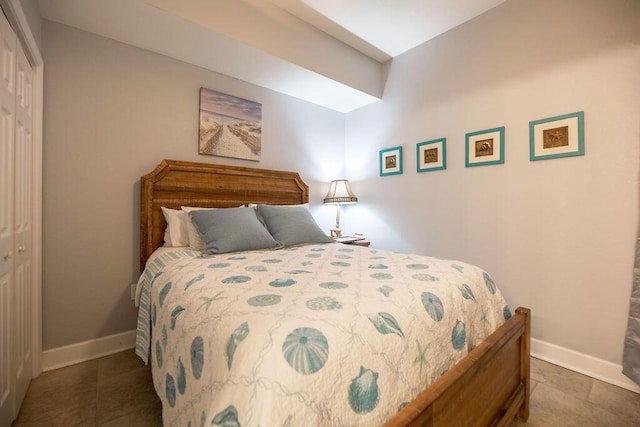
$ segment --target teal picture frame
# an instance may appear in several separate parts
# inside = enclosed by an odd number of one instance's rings
[[[535,161],[577,156],[585,156],[584,127],[584,111],[577,112],[536,120],[529,122],[530,157],[530,161]]]
[[[505,148],[505,126],[467,133],[465,135],[465,166],[470,167],[503,164],[505,160],[504,156]]]
[[[403,147],[401,146],[380,150],[379,155],[379,164],[380,176],[386,176],[402,174],[403,172]]]
[[[416,146],[416,169],[418,173],[442,170],[446,170],[446,137],[418,143]]]

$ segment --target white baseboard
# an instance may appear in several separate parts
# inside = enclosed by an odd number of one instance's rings
[[[626,389],[640,394],[640,387],[628,378],[622,372],[622,366],[597,358],[549,343],[531,338],[531,356],[600,380]]]
[[[136,330],[133,330],[109,336],[65,346],[49,350],[43,351],[41,359],[43,371],[47,371],[102,357],[135,347]]]
[[[622,374],[622,366],[546,342],[531,338],[531,356],[597,379],[626,389],[640,394],[640,387]],[[126,332],[97,339],[74,344],[42,352],[42,362],[43,370],[47,371],[94,359],[136,347],[135,346],[136,330]]]

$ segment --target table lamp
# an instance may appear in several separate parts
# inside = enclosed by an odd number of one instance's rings
[[[350,188],[348,180],[333,180],[330,185],[330,189],[324,199],[324,204],[336,204],[336,219],[335,228],[330,231],[332,237],[341,237],[342,235],[340,227],[340,205],[345,204],[356,203],[358,200]]]

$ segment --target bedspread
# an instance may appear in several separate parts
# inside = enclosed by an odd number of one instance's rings
[[[146,362],[151,355],[155,388],[162,401],[164,425],[197,426],[382,425],[512,315],[491,277],[479,268],[466,263],[339,244],[302,245],[277,251],[256,251],[209,256],[186,250],[168,251],[150,259],[141,278],[137,352]]]

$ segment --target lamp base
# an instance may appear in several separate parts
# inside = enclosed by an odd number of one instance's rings
[[[331,229],[330,232],[330,237],[335,238],[337,238],[342,237],[342,233],[340,229]]]

